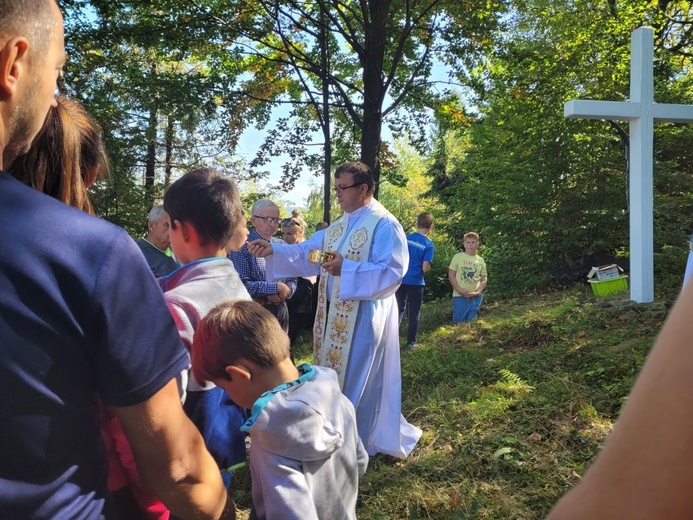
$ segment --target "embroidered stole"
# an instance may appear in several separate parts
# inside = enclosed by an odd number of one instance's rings
[[[348,360],[357,316],[360,304],[360,300],[339,300],[341,276],[332,277],[332,289],[329,301],[329,313],[327,309],[327,282],[330,275],[323,271],[320,278],[317,310],[313,332],[314,340],[314,363],[320,366],[332,368],[337,372],[340,388],[343,387],[345,370]],[[374,201],[369,210],[363,217],[357,217],[359,221],[347,237],[349,215],[342,216],[325,231],[322,251],[337,251],[346,259],[358,262],[364,262],[368,260],[375,228],[380,219],[389,212],[379,202]]]

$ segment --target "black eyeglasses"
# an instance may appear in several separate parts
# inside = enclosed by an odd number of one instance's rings
[[[266,223],[268,224],[272,224],[273,223],[278,224],[280,220],[280,217],[267,217],[263,216],[253,215],[254,218],[256,218],[260,219]]]
[[[340,193],[347,189],[359,186],[366,183],[362,182],[359,182],[349,186],[335,186],[334,189],[335,193]]]

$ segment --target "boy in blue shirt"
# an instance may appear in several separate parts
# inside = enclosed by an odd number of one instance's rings
[[[368,456],[358,435],[354,406],[340,390],[336,373],[332,369],[304,364],[297,366],[290,360],[289,338],[273,315],[261,305],[253,301],[229,300],[215,307],[201,322],[195,335],[192,353],[193,372],[199,381],[209,380],[225,390],[239,405],[252,409],[251,417],[242,427],[251,437],[250,453],[253,505],[250,519],[312,520],[354,520],[359,478],[366,471]]]
[[[407,239],[409,254],[409,267],[396,294],[400,325],[406,309],[408,317],[408,329],[406,350],[410,350],[416,346],[425,285],[424,274],[430,270],[434,255],[434,244],[428,237],[433,227],[433,215],[429,212],[423,212],[417,218],[417,232],[407,235]]]
[[[246,219],[243,212],[238,189],[230,179],[209,168],[202,168],[186,174],[171,185],[164,195],[164,208],[171,219],[170,237],[172,250],[183,265],[171,274],[160,279],[165,298],[181,338],[190,354],[194,333],[198,324],[215,305],[227,299],[251,299],[232,263],[227,257],[227,251],[237,251],[244,245],[247,236]],[[246,417],[245,410],[231,401],[222,389],[195,379],[190,370],[185,370],[182,376],[183,409],[200,431],[210,452],[222,471],[246,459],[244,434],[239,430]],[[225,472],[226,485],[230,482],[230,474]]]

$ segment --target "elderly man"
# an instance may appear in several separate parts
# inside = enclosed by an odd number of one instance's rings
[[[0,317],[0,509],[0,518],[115,518],[106,483],[107,466],[98,423],[98,408],[101,402],[121,421],[145,483],[180,518],[236,518],[232,502],[228,500],[218,471],[197,430],[182,411],[175,377],[188,365],[188,358],[161,294],[139,250],[123,230],[63,204],[20,183],[1,169],[29,146],[55,101],[56,80],[65,61],[62,18],[55,0],[0,0],[0,222]]]
[[[248,251],[246,244],[239,252],[230,252],[229,256],[249,293],[254,300],[260,303],[276,317],[284,330],[288,334],[289,324],[289,315],[286,300],[292,296],[297,286],[297,281],[295,277],[276,281],[267,280],[265,258],[257,258]],[[279,226],[280,219],[278,206],[270,200],[263,199],[257,201],[253,206],[251,212],[251,223],[254,229],[248,236],[247,241],[260,239],[269,242],[285,243],[283,240],[273,237]]]
[[[319,286],[318,305],[314,328],[314,364],[333,368],[338,374],[342,390],[355,406],[359,433],[369,455],[384,453],[401,458],[407,457],[418,441],[422,431],[407,422],[401,414],[401,373],[399,353],[398,312],[395,295],[408,264],[408,252],[405,234],[399,222],[373,197],[374,183],[370,168],[362,163],[345,163],[335,170],[335,194],[345,214],[326,230],[317,232],[307,241],[295,245],[275,244],[258,239],[248,244],[248,250],[260,257],[266,257],[268,273],[274,276],[306,276],[322,274]],[[330,251],[335,257],[321,264],[311,262],[310,250]]]
[[[169,236],[170,224],[170,220],[162,205],[152,207],[148,215],[148,232],[146,236],[136,241],[155,277],[159,278],[167,275],[180,267],[180,265],[172,255],[170,248],[170,240]]]

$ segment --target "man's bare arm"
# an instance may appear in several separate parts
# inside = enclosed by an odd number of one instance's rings
[[[173,378],[168,384],[146,401],[130,407],[109,407],[110,411],[119,419],[130,444],[140,473],[147,487],[160,498],[175,516],[185,519],[235,519],[235,509],[231,502],[227,503],[227,495],[222,482],[219,470],[205,446],[202,438],[197,429],[184,413],[180,401],[176,382]]]
[[[422,266],[422,271],[424,274],[430,271],[431,267],[431,263],[427,261],[424,260]]]
[[[580,483],[561,500],[547,520],[578,520],[596,518],[603,520],[642,519],[661,519],[674,520],[691,518],[693,507],[693,453],[690,449],[690,441],[693,436],[693,352],[691,348],[693,297],[693,284],[688,283],[673,308],[603,449]]]

